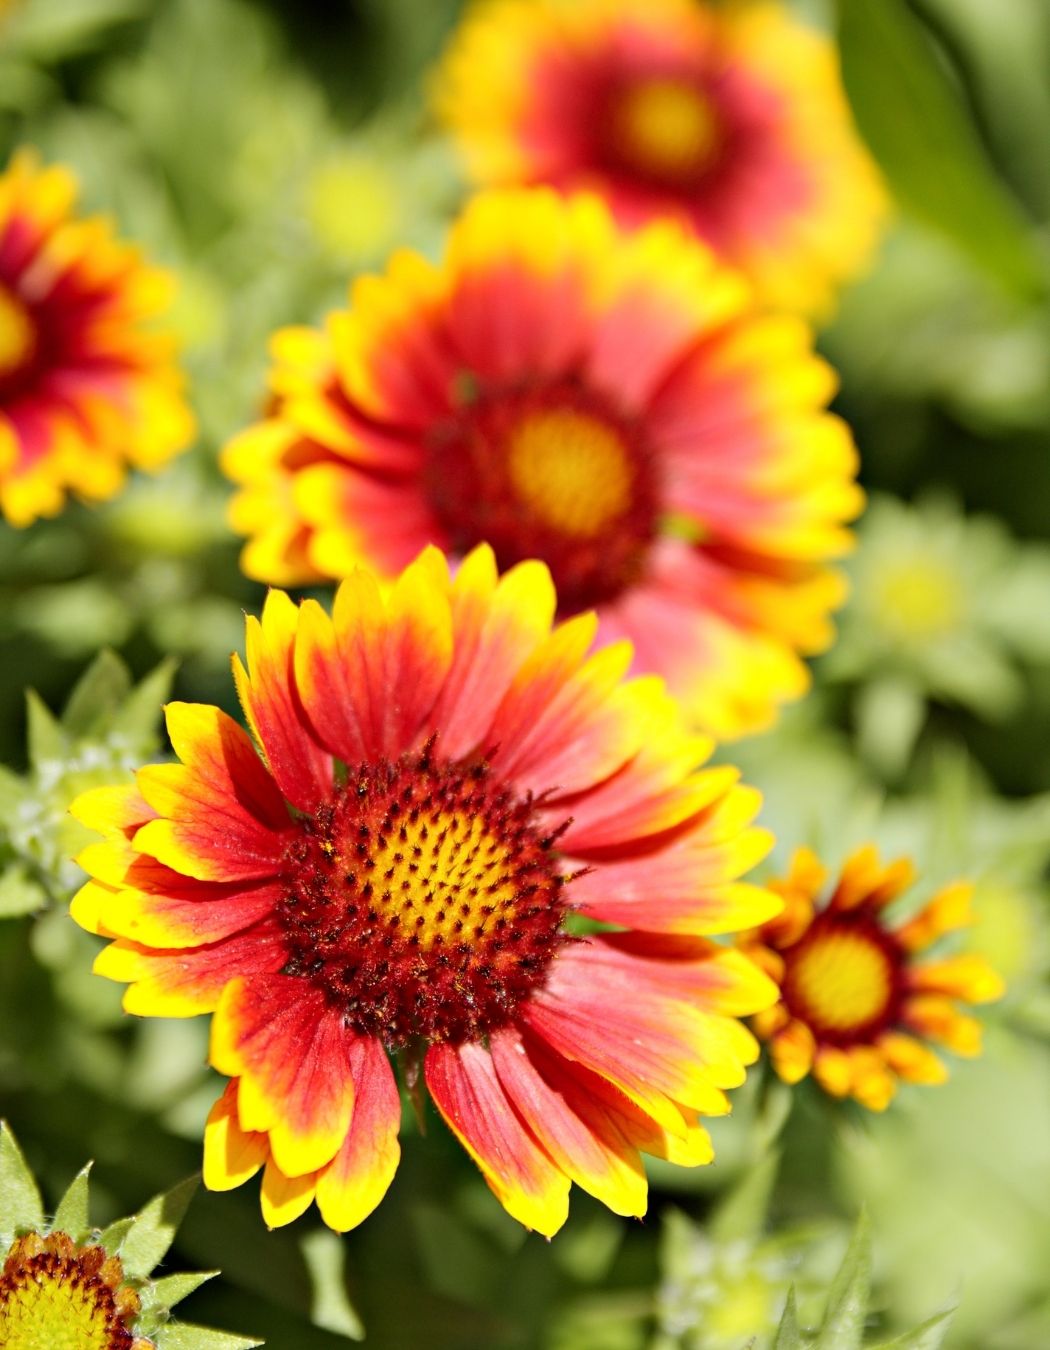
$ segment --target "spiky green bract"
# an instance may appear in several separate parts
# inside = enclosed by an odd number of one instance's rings
[[[159,1350],[250,1350],[264,1343],[259,1340],[170,1321],[172,1307],[220,1272],[215,1271],[174,1274],[153,1280],[151,1274],[167,1253],[200,1180],[195,1175],[149,1201],[137,1215],[116,1221],[101,1231],[89,1225],[89,1163],[76,1175],[57,1205],[51,1223],[46,1221],[43,1203],[37,1184],[8,1124],[0,1120],[0,1267],[16,1239],[28,1234],[64,1233],[77,1246],[101,1245],[109,1255],[121,1258],[125,1284],[135,1289],[141,1309],[129,1328],[138,1338],[145,1338]]]
[[[158,750],[159,711],[169,692],[174,666],[166,660],[135,687],[126,665],[113,653],[104,649],[77,682],[61,716],[56,717],[34,690],[27,691],[28,769],[24,776],[0,767],[0,919],[33,913],[53,902],[64,903],[81,875],[72,858],[95,837],[70,817],[67,809],[73,798],[88,788],[124,781],[131,770]]]
[[[870,1225],[866,1214],[861,1212],[844,1257],[829,1290],[824,1317],[818,1330],[810,1332],[800,1327],[794,1293],[790,1291],[772,1350],[863,1350],[870,1292],[872,1263]],[[867,1342],[869,1350],[939,1350],[950,1327],[954,1310],[947,1310],[932,1317],[916,1328],[887,1341]]]

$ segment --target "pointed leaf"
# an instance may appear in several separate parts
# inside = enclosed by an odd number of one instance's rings
[[[264,1345],[264,1341],[186,1324],[168,1325],[154,1337],[160,1350],[249,1350]]]
[[[756,1239],[763,1229],[779,1164],[779,1153],[775,1150],[770,1152],[755,1166],[747,1171],[740,1182],[720,1201],[709,1221],[710,1234],[716,1242],[727,1243],[742,1239]]]
[[[48,897],[46,892],[24,864],[16,862],[7,868],[0,876],[0,919],[18,917],[35,912],[47,905]]]
[[[220,1274],[218,1270],[194,1272],[172,1275],[152,1282],[143,1289],[141,1296],[144,1307],[170,1309],[202,1285]]]
[[[199,1175],[193,1175],[166,1192],[153,1198],[135,1218],[118,1251],[126,1271],[135,1279],[145,1279],[168,1252],[178,1227],[199,1184]]]
[[[89,1229],[89,1176],[92,1164],[88,1163],[75,1177],[60,1201],[54,1215],[52,1226],[53,1231],[64,1232],[75,1240]]]
[[[944,233],[979,266],[1015,294],[1037,295],[1044,285],[1035,244],[1020,207],[996,173],[973,122],[918,18],[903,0],[838,0],[837,9],[843,76],[860,131],[872,149],[897,197],[913,214]]]
[[[62,717],[62,725],[71,736],[78,738],[97,732],[109,717],[113,716],[132,688],[130,675],[124,662],[109,649],[103,649],[77,682],[65,707]]]
[[[111,732],[125,735],[132,744],[144,754],[152,754],[159,743],[159,727],[163,706],[170,696],[173,679],[178,663],[174,658],[166,658],[129,693],[108,726]]]
[[[31,764],[35,767],[44,762],[64,759],[68,753],[68,742],[62,727],[34,689],[26,691],[28,756]]]
[[[922,1325],[887,1342],[881,1343],[871,1350],[940,1350],[954,1317],[955,1309],[950,1309],[925,1321]]]
[[[871,1277],[871,1259],[870,1226],[866,1213],[862,1211],[842,1263],[832,1283],[823,1324],[814,1345],[814,1350],[861,1350]]]
[[[44,1227],[43,1203],[37,1185],[12,1132],[6,1122],[0,1122],[0,1254],[5,1253],[18,1233],[24,1231],[42,1231]]]
[[[803,1350],[804,1345],[799,1327],[794,1287],[789,1290],[784,1311],[773,1346],[773,1350]]]
[[[117,1254],[127,1234],[135,1222],[134,1217],[124,1217],[115,1221],[102,1231],[99,1238],[99,1242],[104,1248],[109,1256]]]

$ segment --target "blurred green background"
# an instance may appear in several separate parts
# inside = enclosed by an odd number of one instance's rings
[[[569,1227],[550,1245],[508,1220],[436,1119],[424,1139],[407,1123],[404,1161],[389,1197],[361,1230],[339,1240],[310,1216],[273,1235],[262,1227],[255,1187],[197,1198],[167,1266],[221,1267],[224,1276],[186,1302],[188,1318],[263,1336],[278,1350],[324,1350],[364,1336],[373,1347],[741,1350],[766,1346],[792,1280],[812,1323],[861,1204],[870,1210],[876,1263],[871,1333],[885,1335],[959,1302],[948,1345],[964,1350],[1043,1350],[1050,1345],[1050,1021],[1047,865],[1050,846],[1050,9],[1045,0],[810,0],[797,8],[837,34],[854,113],[898,201],[877,268],[848,292],[820,344],[842,374],[838,407],[855,429],[870,497],[838,645],[817,664],[814,694],[772,733],[723,751],[764,791],[781,863],[798,843],[815,843],[835,862],[864,838],[917,857],[926,888],[961,873],[976,877],[979,922],[971,937],[1006,974],[1012,993],[991,1012],[986,1054],[939,1089],[907,1089],[885,1118],[866,1116],[754,1075],[729,1120],[715,1123],[717,1163],[694,1173],[654,1166],[652,1212],[643,1225],[622,1222],[576,1191]],[[214,452],[261,407],[268,334],[281,323],[313,321],[344,300],[348,280],[404,243],[435,256],[465,189],[453,154],[426,115],[424,77],[460,7],[452,0],[17,0],[0,19],[0,160],[22,143],[77,169],[86,207],[115,214],[123,232],[181,275],[178,317],[202,431],[196,450],[100,509],[76,507],[23,533],[0,525],[0,795],[0,1103],[53,1202],[84,1160],[94,1156],[99,1223],[134,1208],[199,1165],[200,1128],[219,1081],[205,1066],[205,1023],[129,1023],[114,987],[88,974],[94,941],[67,919],[77,841],[64,807],[75,790],[155,753],[166,666],[135,696],[119,662],[98,665],[61,723],[53,719],[101,646],[118,651],[136,681],[173,656],[176,695],[234,707],[227,660],[264,591],[240,576]]]

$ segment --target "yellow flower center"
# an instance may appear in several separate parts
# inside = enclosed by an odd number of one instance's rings
[[[32,1234],[15,1242],[0,1274],[0,1345],[6,1350],[133,1350],[135,1342],[127,1324],[138,1312],[139,1300],[132,1290],[122,1287],[123,1273],[118,1259],[108,1258],[100,1246],[76,1247],[66,1234],[53,1234],[45,1238]]]
[[[665,77],[655,77],[635,82],[620,93],[614,106],[612,124],[614,147],[622,160],[641,171],[662,179],[679,180],[697,176],[711,162],[720,140],[719,122],[708,96],[687,80]]]
[[[816,1032],[826,1031],[841,1033],[867,1026],[880,1018],[890,1005],[893,988],[893,971],[887,953],[871,938],[842,924],[832,923],[810,935],[788,952],[788,970],[785,980],[785,996],[794,1012],[808,1022]]]
[[[564,881],[551,848],[559,831],[545,832],[531,802],[493,781],[484,763],[433,762],[428,748],[420,755],[358,767],[332,802],[304,821],[302,835],[289,849],[285,898],[279,913],[293,955],[285,973],[309,979],[345,1010],[346,1020],[362,1034],[380,1035],[391,1049],[417,1040],[475,1040],[507,1021],[521,1000],[542,980],[561,938]]]
[[[507,457],[511,485],[523,504],[542,524],[572,537],[593,538],[624,513],[630,504],[633,473],[626,446],[614,429],[594,416],[574,410],[557,408],[530,412],[511,434]]]
[[[875,608],[879,624],[900,642],[934,638],[950,632],[960,625],[966,606],[965,593],[956,573],[939,559],[914,557],[883,568],[874,585]]]
[[[32,357],[36,342],[34,325],[28,309],[16,294],[0,282],[0,378],[15,373]]]

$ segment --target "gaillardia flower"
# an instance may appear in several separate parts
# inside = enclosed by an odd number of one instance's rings
[[[81,925],[116,939],[98,958],[98,973],[130,983],[124,1007],[139,1015],[185,1016],[213,1011],[211,1063],[232,1080],[210,1115],[205,1144],[204,1182],[215,1190],[239,1185],[261,1167],[263,1216],[272,1227],[291,1221],[314,1201],[331,1228],[348,1230],[375,1208],[397,1168],[400,1105],[389,1053],[399,1056],[409,1091],[425,1088],[506,1209],[524,1224],[549,1236],[564,1223],[572,1180],[622,1214],[641,1215],[647,1200],[639,1150],[695,1165],[710,1159],[710,1144],[697,1116],[726,1110],[724,1090],[740,1083],[758,1045],[736,1017],[769,1005],[776,987],[739,952],[705,937],[759,922],[780,907],[769,892],[736,880],[769,847],[768,833],[750,826],[759,801],[730,768],[696,769],[710,746],[685,733],[658,679],[621,680],[631,656],[624,643],[587,655],[597,625],[584,615],[551,629],[556,599],[547,568],[529,561],[498,579],[491,549],[472,551],[451,581],[443,554],[427,549],[386,593],[361,569],[339,587],[332,617],[309,599],[298,610],[284,592],[271,591],[260,621],[248,619],[247,670],[235,659],[237,687],[263,759],[241,727],[215,707],[173,703],[166,714],[179,763],[141,769],[136,788],[93,790],[73,810],[109,836],[81,858],[92,877],[73,903]],[[577,915],[618,928],[583,935]]]
[[[981,1025],[957,1006],[994,1000],[1002,995],[1003,983],[982,955],[970,952],[930,958],[925,949],[970,921],[971,884],[959,881],[943,888],[913,917],[894,926],[883,911],[915,881],[914,867],[906,857],[884,865],[870,844],[849,857],[827,902],[819,907],[814,903],[826,880],[826,870],[808,848],[796,851],[787,877],[769,884],[785,901],[783,912],[740,940],[742,947],[780,985],[781,1001],[751,1019],[758,1036],[768,1041],[771,1061],[781,1079],[793,1084],[812,1072],[821,1087],[836,1098],[849,1096],[874,1111],[886,1109],[900,1081],[935,1084],[947,1078],[947,1068],[926,1042],[937,1042],[960,1056],[980,1053]]]
[[[435,80],[438,111],[456,135],[476,179],[487,185],[548,184],[564,192],[595,189],[608,200],[620,221],[631,226],[669,216],[681,219],[730,263],[749,274],[765,302],[805,313],[827,309],[839,284],[862,269],[870,256],[885,210],[878,174],[853,129],[831,41],[797,22],[780,3],[712,5],[685,0],[491,0],[475,4],[453,39]]]
[[[349,311],[331,315],[323,332],[291,328],[276,335],[270,415],[227,446],[223,467],[243,488],[233,502],[232,523],[251,538],[242,559],[249,575],[281,585],[344,576],[361,563],[394,575],[429,542],[458,557],[484,540],[504,568],[537,556],[553,573],[563,616],[597,607],[602,640],[630,639],[640,670],[662,674],[696,723],[722,737],[753,730],[773,720],[778,703],[805,692],[809,674],[799,654],[819,650],[832,640],[828,613],[843,597],[843,579],[825,564],[850,546],[846,523],[861,507],[854,448],[846,425],[823,409],[835,383],[801,319],[758,315],[743,281],[672,223],[624,235],[597,197],[562,199],[545,188],[481,194],[454,227],[444,264],[436,268],[411,252],[395,255],[385,276],[359,279]]]
[[[19,152],[0,176],[0,512],[16,527],[59,511],[69,490],[92,501],[112,497],[121,486],[128,466],[156,469],[189,443],[195,426],[182,395],[182,378],[174,363],[174,338],[152,324],[168,303],[172,286],[168,274],[145,264],[136,249],[115,240],[109,223],[99,218],[79,220],[71,215],[77,185],[63,167],[40,168],[32,152]]]
[[[218,1272],[182,1274],[154,1281],[150,1274],[166,1253],[198,1181],[196,1177],[151,1200],[136,1217],[117,1221],[101,1232],[89,1224],[88,1165],[76,1176],[55,1210],[53,1221],[48,1225],[37,1185],[7,1125],[0,1121],[0,1193],[3,1199],[0,1215],[0,1346],[5,1350],[216,1350],[249,1350],[261,1342],[169,1320],[171,1308]]]

